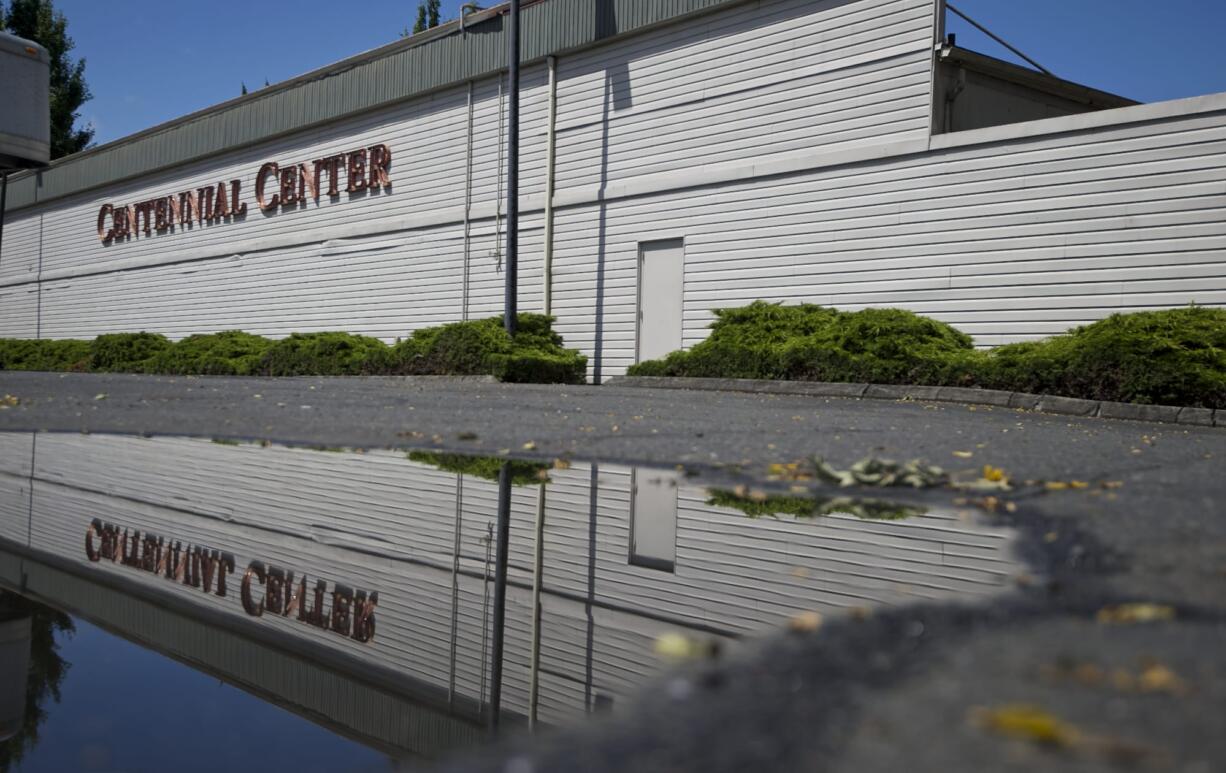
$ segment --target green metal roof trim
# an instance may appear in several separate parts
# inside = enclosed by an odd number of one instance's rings
[[[413,36],[98,147],[56,161],[42,171],[10,176],[6,210],[12,211],[277,137],[469,80],[494,74],[506,66],[505,5],[468,15],[462,34],[459,20]],[[524,7],[521,17],[521,60],[530,62],[733,3],[740,0],[545,0]]]

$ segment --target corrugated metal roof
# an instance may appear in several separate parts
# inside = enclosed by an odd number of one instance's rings
[[[15,175],[9,179],[7,210],[15,210],[276,137],[468,80],[491,75],[506,67],[505,5],[468,15],[462,30],[459,20],[407,38],[110,143],[58,160],[42,171]],[[524,7],[521,17],[521,58],[525,63],[568,51],[743,0],[547,0]]]

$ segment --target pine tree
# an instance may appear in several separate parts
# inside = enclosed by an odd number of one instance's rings
[[[439,25],[439,18],[440,14],[441,0],[422,0],[418,6],[417,18],[413,27],[413,34],[416,34]]]
[[[245,84],[245,82],[241,82],[241,95],[247,95],[248,93],[248,89]]]
[[[92,97],[84,78],[85,59],[73,60],[69,55],[75,44],[66,32],[67,20],[63,13],[54,10],[52,0],[12,0],[7,9],[0,3],[0,28],[20,37],[35,41],[47,49],[50,59],[50,154],[53,159],[81,151],[91,144],[94,134],[92,124],[77,129],[75,125],[80,116],[80,107]]]

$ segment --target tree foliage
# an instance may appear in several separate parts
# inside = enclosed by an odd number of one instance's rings
[[[412,30],[413,34],[419,33],[439,25],[439,20],[441,0],[422,0],[418,6],[417,17]]]
[[[94,134],[93,125],[77,126],[81,106],[92,97],[84,78],[85,58],[73,60],[69,55],[75,44],[67,33],[67,20],[64,14],[54,9],[52,0],[11,0],[7,8],[0,2],[0,28],[20,37],[35,41],[47,49],[50,59],[50,154],[53,159],[81,151],[91,144]]]

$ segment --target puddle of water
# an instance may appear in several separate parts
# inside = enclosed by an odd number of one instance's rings
[[[41,636],[42,647],[3,640],[9,668],[27,648],[31,664],[44,662],[50,638],[67,668],[59,693],[45,689],[37,701],[26,700],[23,680],[6,674],[0,706],[24,706],[24,770],[60,770],[70,752],[118,769],[162,770],[169,755],[181,760],[182,737],[235,750],[259,746],[259,764],[265,769],[380,769],[394,761],[432,759],[483,739],[496,702],[503,724],[565,724],[626,704],[636,688],[667,667],[655,645],[674,634],[731,648],[810,609],[828,615],[852,608],[998,594],[1019,571],[1010,532],[950,510],[872,499],[707,489],[676,471],[577,463],[559,469],[533,462],[514,462],[500,488],[501,460],[387,451],[337,452],[195,439],[0,433],[0,582],[14,602],[71,613],[77,635]],[[499,582],[499,503],[509,513],[504,582]],[[92,717],[105,719],[105,730],[86,738]],[[0,765],[15,747],[12,740],[0,745]]]

